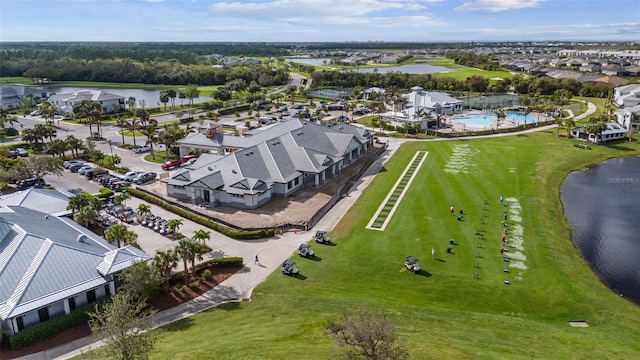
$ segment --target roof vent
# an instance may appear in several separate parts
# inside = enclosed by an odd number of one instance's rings
[[[211,166],[209,166],[206,168],[210,171],[214,171],[213,170]]]
[[[77,238],[77,241],[81,243],[87,243],[86,239],[87,240],[88,239],[86,235],[84,234],[79,234]]]
[[[234,174],[237,174],[237,172],[234,168],[231,172]]]

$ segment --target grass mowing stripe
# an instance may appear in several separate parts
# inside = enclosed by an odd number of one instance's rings
[[[366,227],[367,229],[384,231],[387,225],[415,177],[425,160],[428,154],[426,151],[417,151],[414,156],[398,179],[394,186],[383,201],[369,223]],[[384,210],[390,209],[388,214],[382,214]],[[381,225],[379,225],[382,219],[384,219]]]

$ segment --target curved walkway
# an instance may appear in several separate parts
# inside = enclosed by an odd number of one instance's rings
[[[584,113],[575,117],[574,120],[577,121],[581,120],[587,117],[592,115],[596,112],[597,108],[595,104],[591,102],[586,102],[586,103],[588,107],[587,111]]]
[[[170,309],[159,312],[154,315],[156,328],[190,316],[227,302],[250,301],[252,290],[269,276],[272,272],[279,270],[281,263],[295,252],[300,243],[309,241],[316,229],[331,231],[340,220],[352,206],[383,166],[403,143],[407,141],[452,141],[482,138],[511,136],[551,129],[557,125],[548,125],[529,129],[520,132],[504,133],[481,136],[474,136],[454,138],[437,138],[425,140],[397,138],[390,138],[387,142],[387,149],[365,172],[355,188],[350,191],[349,195],[338,202],[318,223],[315,228],[305,232],[301,231],[296,233],[288,232],[282,235],[271,238],[249,242],[237,240],[232,240],[237,246],[231,255],[243,257],[247,263],[240,271],[213,289],[194,299]],[[20,358],[30,360],[69,359],[99,347],[103,345],[92,336],[88,336],[69,343]],[[255,264],[251,261],[257,253],[260,258],[260,264]],[[221,248],[214,244],[213,248]]]

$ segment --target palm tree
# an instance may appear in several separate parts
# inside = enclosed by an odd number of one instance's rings
[[[93,123],[95,123],[98,129],[98,137],[102,138],[102,115],[104,110],[102,105],[99,103],[92,103],[91,105],[90,112],[90,116],[92,120]]]
[[[169,98],[168,91],[166,90],[161,90],[159,96],[159,101],[164,104],[164,111],[166,111],[167,103],[169,102]]]
[[[125,139],[124,132],[129,126],[129,122],[125,119],[118,115],[118,118],[115,124],[115,126],[120,128],[121,129],[120,131],[122,138],[122,143],[124,146],[125,142]]]
[[[74,221],[82,225],[86,228],[90,223],[94,222],[98,214],[96,210],[90,206],[84,206],[77,211],[73,216]]]
[[[153,265],[158,271],[160,275],[164,280],[164,283],[167,288],[169,287],[169,280],[171,275],[172,269],[176,267],[179,259],[178,255],[172,249],[168,249],[170,250],[162,251],[163,250],[158,251],[154,257],[153,261]]]
[[[87,123],[89,126],[90,136],[93,136],[92,126],[91,109],[92,105],[91,101],[87,100],[82,100],[81,102],[74,105],[73,108],[73,112],[79,123]]]
[[[199,229],[201,230],[194,231],[192,238],[192,239],[200,242],[204,244],[206,241],[210,239],[210,236],[211,232],[203,229]]]
[[[167,224],[167,228],[172,230],[174,234],[178,235],[179,233],[179,229],[183,224],[183,220],[181,219],[170,219]]]
[[[141,125],[141,121],[134,117],[129,123],[128,128],[132,133],[134,149],[137,145],[136,144],[136,133],[138,129],[139,129]]]
[[[39,137],[37,135],[32,128],[27,128],[22,131],[21,137],[22,141],[28,142],[29,143],[31,148],[33,148],[38,142]]]
[[[79,157],[79,152],[84,149],[84,145],[82,141],[82,140],[76,138],[72,135],[68,135],[65,139],[65,141],[68,145],[68,146],[72,153],[72,157],[76,158]]]
[[[136,211],[139,215],[143,216],[151,213],[151,209],[150,205],[142,203],[140,203],[136,209]]]
[[[134,105],[135,107],[136,102],[136,98],[132,96],[130,96],[127,100],[127,104],[129,107],[129,111],[132,112]]]
[[[69,149],[67,142],[61,139],[55,139],[46,144],[45,148],[45,152],[50,155],[59,155],[60,157],[64,157],[64,155],[65,151]]]
[[[172,106],[171,104],[172,109],[175,108],[175,98],[177,97],[177,93],[175,90],[171,89],[169,89],[168,91],[167,89],[167,94],[171,101]]]
[[[122,243],[126,245],[132,245],[136,244],[136,240],[138,236],[136,232],[131,231],[125,224],[118,223],[111,226],[105,230],[104,235],[105,239],[111,243],[116,242],[118,248],[120,248]]]
[[[150,117],[149,112],[144,109],[137,109],[135,112],[135,116],[139,118],[142,127],[145,127]]]
[[[188,285],[189,279],[189,274],[190,272],[188,266],[188,261],[193,257],[195,257],[195,247],[192,245],[196,244],[190,240],[184,239],[179,241],[179,242],[175,249],[176,254],[183,260],[185,285]]]
[[[153,145],[158,142],[158,136],[156,132],[156,126],[154,125],[149,125],[143,129],[142,134],[146,136],[147,138],[147,143],[150,147],[150,153],[153,159],[155,160],[155,156],[154,152]]]
[[[115,204],[121,204],[126,207],[126,201],[131,198],[131,197],[128,192],[122,192],[118,194],[113,198],[114,205]]]
[[[69,198],[67,208],[68,210],[72,210],[72,214],[76,213],[86,206],[92,209],[97,212],[102,208],[102,201],[98,198],[86,192],[83,192]]]
[[[574,119],[572,118],[568,118],[564,120],[564,121],[566,128],[568,137],[572,136],[571,135],[571,130],[575,125],[576,123]]]

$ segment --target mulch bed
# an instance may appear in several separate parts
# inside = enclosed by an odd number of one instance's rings
[[[175,294],[171,292],[162,293],[149,301],[149,305],[158,311],[166,310],[188,301],[200,295],[213,288],[236,273],[241,268],[214,268],[210,277],[204,282],[201,281],[198,289],[193,289],[187,286],[181,294]],[[91,335],[91,332],[88,325],[84,324],[68,329],[49,338],[36,343],[19,350],[12,350],[5,339],[0,346],[0,359],[12,359],[35,353]],[[172,279],[171,286],[184,284],[183,278]]]

